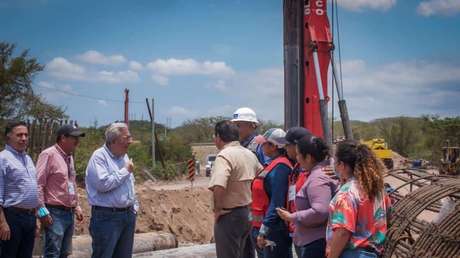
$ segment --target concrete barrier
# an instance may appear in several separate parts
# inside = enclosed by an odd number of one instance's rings
[[[153,251],[171,248],[175,248],[178,246],[178,242],[176,238],[173,234],[169,233],[153,233],[147,233],[135,234],[134,240],[133,251],[134,254],[139,253],[151,252]],[[87,258],[91,257],[92,247],[91,248],[92,238],[88,235],[81,235],[73,237],[72,246],[72,255],[69,257],[76,258]],[[40,257],[42,247],[40,251],[36,250],[37,251],[34,255],[34,257]]]
[[[207,244],[205,245],[197,245],[177,248],[158,251],[136,254],[132,257],[139,258],[171,258],[175,257],[188,258],[216,258],[215,244]]]
[[[171,248],[177,248],[178,244],[176,237],[170,233],[155,233],[147,233],[135,234],[133,249],[134,254],[138,253],[142,253]],[[91,237],[88,235],[81,235],[83,236],[78,236],[73,239],[73,253],[71,257],[86,258],[91,256],[92,249],[91,246]]]

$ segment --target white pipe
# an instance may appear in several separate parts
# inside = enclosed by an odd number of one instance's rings
[[[324,94],[320,71],[318,54],[317,51],[313,51],[313,57],[315,72],[317,83],[318,88],[319,96],[321,100],[324,100]]]

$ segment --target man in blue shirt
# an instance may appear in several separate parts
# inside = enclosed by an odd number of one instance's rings
[[[132,251],[134,236],[136,216],[138,206],[134,189],[134,165],[127,155],[128,146],[132,143],[132,138],[126,124],[122,123],[113,123],[105,130],[105,145],[95,151],[91,157],[88,164],[85,181],[89,204],[92,206],[92,211],[90,225],[90,232],[92,239],[92,247],[93,249],[92,258],[107,258],[112,257],[127,258],[132,257]]]
[[[6,144],[5,149],[0,152],[0,222],[1,258],[12,257],[32,257],[36,225],[35,211],[39,205],[37,180],[35,168],[31,158],[25,152],[28,142],[28,130],[25,122],[12,122],[7,125],[5,130]]]
[[[233,118],[231,121],[235,123],[238,127],[239,131],[239,138],[241,146],[242,146],[252,151],[257,157],[260,163],[264,166],[268,165],[271,161],[269,157],[264,154],[261,144],[257,142],[257,139],[262,137],[258,135],[257,130],[259,123],[255,112],[251,109],[246,107],[243,107],[236,110],[233,114]]]

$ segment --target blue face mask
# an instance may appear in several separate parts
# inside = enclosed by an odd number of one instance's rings
[[[335,162],[337,162],[336,159],[331,159],[331,164],[334,171],[335,176],[339,179],[340,179],[340,175],[336,168],[336,166]]]

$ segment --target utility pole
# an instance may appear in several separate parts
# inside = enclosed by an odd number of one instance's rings
[[[125,88],[124,92],[125,96],[124,103],[124,122],[129,126],[129,95],[129,89]]]
[[[152,117],[151,121],[152,125],[152,167],[155,167],[156,160],[155,153],[155,112],[154,103],[154,99],[153,96],[151,101],[152,113]]]

